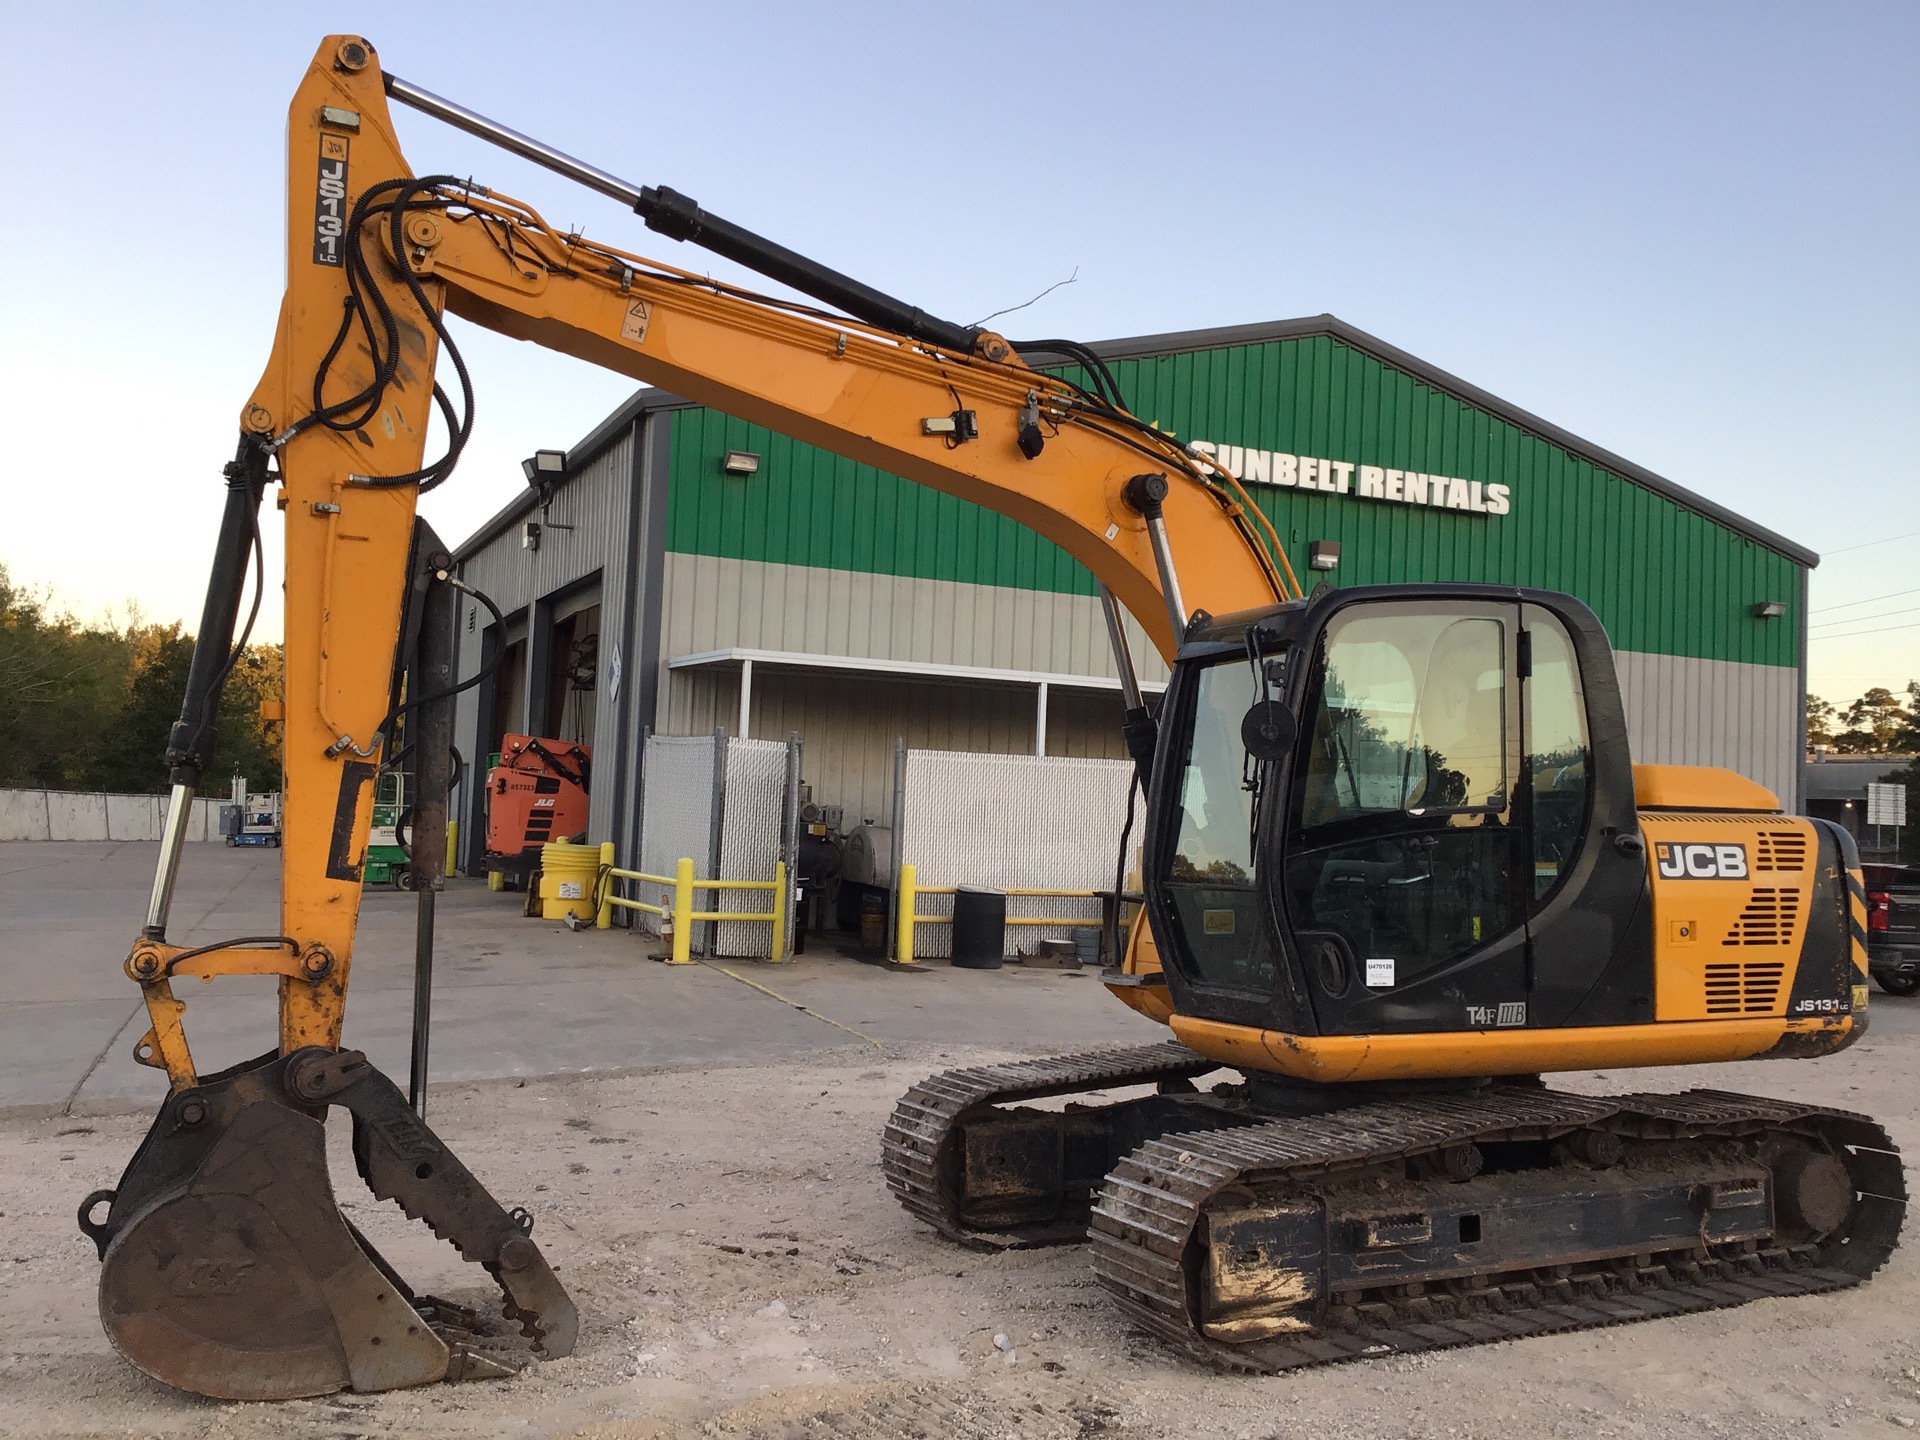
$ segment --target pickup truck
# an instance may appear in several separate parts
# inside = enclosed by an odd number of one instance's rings
[[[1862,867],[1867,895],[1869,969],[1877,985],[1891,994],[1905,996],[1920,991],[1920,867],[1868,863]]]

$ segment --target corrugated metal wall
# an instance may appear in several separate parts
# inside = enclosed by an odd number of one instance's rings
[[[1533,585],[1574,594],[1596,610],[1619,649],[1784,666],[1797,665],[1799,586],[1796,562],[1323,335],[1116,363],[1115,371],[1136,413],[1195,438],[1510,485],[1513,513],[1495,518],[1325,494],[1258,487],[1256,497],[1296,557],[1310,538],[1341,541],[1340,584],[1467,580]],[[1752,603],[1770,598],[1787,603],[1787,616],[1766,622],[1751,615]]]
[[[1797,670],[1773,666],[1712,661],[1638,652],[1618,652],[1615,658],[1636,762],[1727,766],[1770,788],[1789,809],[1794,805],[1802,754]]]
[[[733,646],[906,661],[1111,677],[1116,673],[1100,604],[1092,592],[1082,595],[668,552],[664,563],[662,659]],[[1165,665],[1138,627],[1129,627],[1135,663],[1143,680],[1165,679]]]
[[[597,587],[602,609],[598,687],[605,687],[615,648],[621,650],[625,684],[632,684],[636,671],[629,637],[633,603],[628,593],[630,547],[635,543],[635,432],[631,428],[620,433],[560,487],[548,512],[531,511],[531,518],[573,527],[564,530],[545,524],[537,551],[521,547],[521,526],[516,522],[489,544],[461,562],[462,579],[489,596],[522,629],[533,606],[588,586]],[[608,763],[622,752],[617,726],[626,706],[605,703],[596,695],[592,740],[598,777],[609,781],[619,768]],[[459,672],[463,679],[476,673],[482,662],[482,637],[490,616],[474,600],[463,596],[458,626]],[[464,755],[478,747],[480,689],[463,692],[457,703],[455,741]],[[601,783],[592,790],[589,830],[594,837],[610,834],[617,786]],[[525,724],[527,698],[545,677],[521,678],[518,724]],[[486,754],[470,755],[470,773],[485,764]],[[471,794],[460,813],[464,823],[472,824]]]
[[[1535,585],[1572,593],[1596,609],[1619,648],[1789,667],[1797,663],[1799,588],[1796,562],[1325,335],[1114,362],[1113,368],[1135,412],[1180,436],[1510,485],[1513,513],[1494,517],[1262,486],[1255,493],[1300,564],[1308,539],[1336,539],[1343,544],[1340,584],[1464,580]],[[674,414],[668,549],[686,553],[1087,595],[1092,577],[1047,541],[996,515],[713,412],[688,409]],[[718,461],[729,447],[762,453],[761,471],[745,480],[724,475]],[[1786,602],[1786,617],[1757,621],[1749,607],[1766,598]]]
[[[849,826],[867,820],[884,824],[892,813],[894,740],[901,736],[914,748],[1005,754],[1032,754],[1036,698],[1032,687],[925,683],[861,674],[780,671],[757,667],[753,681],[752,734],[777,741],[796,729],[803,737],[803,775],[818,803],[843,805]],[[1123,759],[1117,694],[1054,691],[1049,698],[1048,749],[1049,755]],[[676,671],[663,694],[661,733],[701,735],[719,727],[733,733],[738,719],[739,671],[702,669]]]

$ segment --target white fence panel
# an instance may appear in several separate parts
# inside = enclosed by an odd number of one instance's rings
[[[673,876],[680,857],[692,858],[698,878],[705,878],[711,855],[716,743],[712,736],[648,736],[645,746],[642,775],[642,818],[639,860],[632,868],[651,874]],[[672,889],[635,881],[632,898],[651,904],[672,905]],[[641,928],[658,935],[662,919],[644,912],[632,912]],[[694,908],[710,908],[698,894]]]
[[[907,750],[902,819],[894,830],[899,863],[914,864],[919,885],[1011,888],[1111,889],[1133,768],[1129,761]],[[1042,939],[1069,937],[1071,929],[1099,925],[1099,901],[1008,897],[1008,916],[1060,916],[1061,927],[1009,926],[1009,949],[1030,954]],[[932,958],[951,954],[949,925],[920,925],[915,928],[915,955]],[[950,915],[951,896],[922,896],[915,909],[922,915]]]
[[[787,802],[788,742],[734,738],[727,743],[722,829],[717,876],[732,880],[773,881],[777,862],[789,852]],[[714,924],[713,952],[721,956],[768,958],[771,954],[771,925],[733,921]],[[776,896],[771,890],[721,890],[702,893],[696,905],[711,910],[771,914]]]

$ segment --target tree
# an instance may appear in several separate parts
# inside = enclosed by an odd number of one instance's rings
[[[1838,719],[1836,707],[1822,698],[1809,692],[1806,696],[1807,747],[1811,748],[1816,745],[1832,743]]]
[[[178,623],[164,626],[142,623],[136,611],[122,621],[84,624],[67,613],[55,613],[47,596],[17,585],[0,565],[0,787],[153,792],[166,788],[165,749],[182,703],[194,642]],[[260,702],[282,695],[282,658],[279,646],[254,645],[237,657],[225,687],[219,711],[216,750],[206,776],[206,789],[223,792],[228,774],[244,774],[256,790],[279,788],[281,772],[279,741],[260,717]]]
[[[1909,719],[1900,698],[1884,687],[1873,687],[1853,702],[1842,715],[1850,733],[1863,732],[1871,737],[1871,744],[1863,748],[1883,751],[1891,747],[1893,739],[1907,726]]]
[[[83,626],[69,615],[50,613],[48,598],[15,585],[5,567],[0,565],[0,787],[87,788],[100,757],[114,742],[113,732],[128,660],[126,637],[113,627]]]
[[[1909,681],[1906,690],[1908,704],[1903,723],[1892,741],[1892,748],[1901,751],[1911,752],[1920,751],[1920,681]]]

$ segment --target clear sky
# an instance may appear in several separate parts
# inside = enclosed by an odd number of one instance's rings
[[[7,442],[0,562],[84,615],[134,602],[148,618],[196,621],[239,409],[267,355],[281,283],[284,108],[316,44],[330,30],[364,33],[390,70],[638,183],[674,185],[713,210],[948,318],[974,321],[1077,271],[1017,328],[1089,339],[1330,312],[1823,553],[1812,582],[1812,688],[1834,700],[1920,676],[1920,4],[1895,3],[662,5],[614,4],[54,5],[5,0],[13,56],[1,98],[6,294],[0,414]],[[632,388],[617,376],[460,326],[479,394],[475,435],[459,474],[425,505],[441,534],[461,539],[519,489],[521,456],[574,443]],[[402,109],[396,119],[415,169],[471,174],[600,239],[724,275],[729,267],[653,235],[617,205]]]

